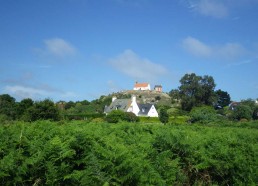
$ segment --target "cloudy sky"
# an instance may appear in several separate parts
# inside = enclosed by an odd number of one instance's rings
[[[185,74],[194,72],[198,75],[210,75],[214,77],[217,89],[221,89],[228,92],[234,101],[249,98],[258,99],[258,0],[21,0],[0,0],[0,94],[7,93],[19,100],[29,97],[35,100],[50,98],[55,101],[62,100],[92,100],[106,94],[122,90],[132,89],[135,81],[142,82],[150,82],[152,87],[156,84],[161,84],[166,92],[178,87],[180,78]]]

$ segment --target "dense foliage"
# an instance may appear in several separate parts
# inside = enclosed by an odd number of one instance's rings
[[[121,110],[114,110],[110,112],[105,118],[105,120],[109,123],[118,123],[120,121],[134,122],[138,122],[139,120],[139,119],[134,113],[130,112],[125,112]]]
[[[0,185],[7,185],[213,185],[258,185],[258,137],[258,123],[242,123],[238,126],[236,123],[219,126],[183,125],[174,125],[119,123],[120,124],[73,122],[68,123],[62,122],[37,121],[32,123],[17,122],[11,125],[0,125]]]
[[[214,91],[216,85],[212,76],[208,76],[206,75],[202,77],[203,76],[198,76],[194,73],[190,73],[192,74],[186,74],[181,78],[180,82],[181,84],[178,89],[179,89],[179,95],[181,102],[182,109],[185,110],[190,111],[193,107],[197,106],[206,105],[212,105],[216,100],[216,95]]]
[[[165,124],[166,123],[169,121],[169,116],[166,109],[165,108],[161,108],[160,111],[159,118],[161,122]]]
[[[191,110],[190,115],[190,120],[192,123],[196,123],[196,122],[205,124],[206,123],[214,122],[219,120],[220,117],[219,116],[216,112],[214,108],[209,106],[203,106],[201,107],[196,107]]]
[[[216,91],[215,92],[215,93],[217,97],[217,101],[216,105],[217,107],[221,107],[221,108],[229,105],[231,100],[230,95],[227,93],[229,92],[223,91],[220,89]]]
[[[237,106],[234,111],[232,115],[233,118],[237,120],[245,119],[250,120],[252,118],[252,114],[253,114],[252,110],[249,106],[241,104]]]

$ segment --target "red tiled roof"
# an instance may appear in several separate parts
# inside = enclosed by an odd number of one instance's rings
[[[147,83],[137,83],[133,86],[136,88],[143,87],[148,87],[149,84]]]

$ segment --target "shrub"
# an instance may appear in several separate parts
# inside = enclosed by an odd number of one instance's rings
[[[110,112],[106,117],[106,121],[109,123],[117,123],[121,120],[123,120],[125,116],[125,112],[124,112],[120,110],[114,110]]]
[[[145,123],[160,123],[160,121],[158,117],[139,117],[140,122]]]
[[[102,118],[95,118],[91,120],[91,122],[96,123],[103,123],[104,121],[104,119]]]
[[[8,116],[7,116],[4,114],[0,114],[0,124],[6,124],[7,123],[9,119]]]
[[[207,106],[204,106],[200,107],[196,107],[191,110],[190,115],[190,121],[193,123],[197,122],[202,123],[208,123],[213,121],[217,121],[219,119],[214,108]]]
[[[161,100],[161,97],[160,96],[156,96],[155,99],[157,101]]]
[[[138,122],[139,120],[139,119],[134,113],[130,112],[126,112],[125,111],[123,120],[129,122]]]
[[[159,116],[160,121],[163,123],[167,123],[169,119],[169,116],[167,112],[164,108],[161,108]]]
[[[186,116],[171,116],[169,119],[169,123],[174,124],[184,124],[188,123],[188,122],[190,119],[190,117],[185,115]]]
[[[236,109],[235,108],[232,115],[233,119],[238,120],[244,119],[251,120],[252,118],[253,112],[251,108],[249,107],[251,106],[241,104],[237,106]]]
[[[256,106],[253,113],[253,119],[256,120],[258,119],[258,106]]]

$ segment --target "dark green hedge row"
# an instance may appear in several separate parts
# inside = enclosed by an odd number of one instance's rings
[[[173,125],[120,123],[116,124],[100,123],[89,123],[74,121],[67,123],[57,123],[45,121],[40,121],[32,123],[25,123],[19,122],[13,125],[0,125],[0,185],[128,185],[235,185],[258,185],[258,130],[254,128],[218,127],[219,126],[209,127],[197,125]]]
[[[99,113],[94,113],[92,114],[68,114],[64,115],[64,118],[70,120],[90,120],[96,118],[103,118],[107,115]]]

